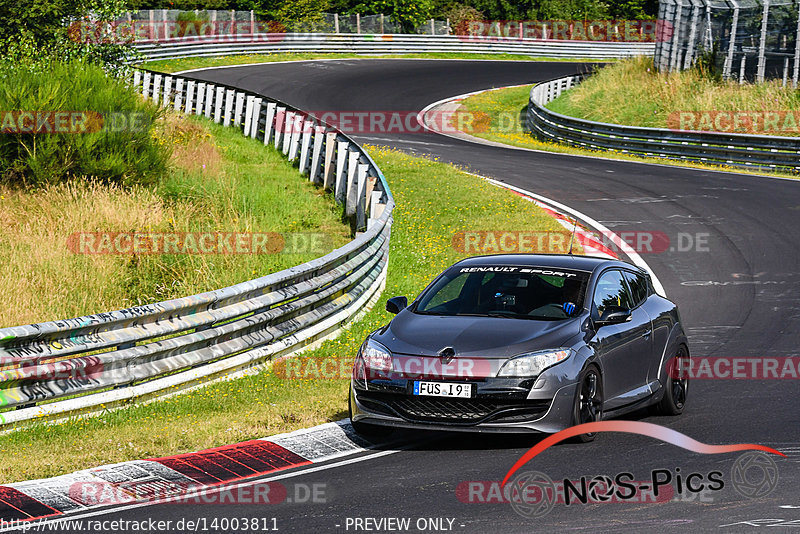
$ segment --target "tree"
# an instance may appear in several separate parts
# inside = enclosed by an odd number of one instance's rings
[[[14,2],[0,2],[0,57],[8,65],[15,68],[28,68],[53,60],[81,59],[100,64],[113,69],[119,61],[132,53],[129,46],[112,42],[97,42],[80,32],[76,24],[90,17],[94,21],[112,21],[125,10],[123,0],[18,0]]]
[[[413,32],[419,26],[425,23],[431,16],[433,9],[433,4],[432,0],[370,0],[372,1],[363,2],[353,7],[350,11],[355,13],[374,14],[381,14],[388,15],[392,20],[400,25],[404,32]]]

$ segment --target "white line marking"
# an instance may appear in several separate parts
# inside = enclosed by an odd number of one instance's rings
[[[522,151],[578,158],[584,158],[621,163],[628,163],[670,168],[678,168],[693,171],[718,173],[743,177],[750,177],[754,176],[800,183],[799,179],[755,173],[748,174],[732,171],[713,169],[704,169],[676,164],[672,165],[663,163],[623,159],[618,159],[602,156],[567,153],[522,147],[487,140],[464,133],[460,135],[439,132],[426,126],[424,116],[434,108],[452,101],[458,101],[470,96],[490,91],[536,84],[542,82],[533,82],[531,83],[486,89],[442,99],[427,106],[417,114],[417,121],[427,130],[451,138],[482,145],[499,147]]]
[[[189,493],[181,495],[180,500],[189,499],[201,495],[206,495],[220,491],[228,491],[261,483],[270,482],[330,469],[390,455],[405,450],[405,446],[398,449],[380,451],[369,455],[352,458],[326,465],[313,467],[272,476],[243,482],[232,485],[224,485],[220,487],[204,487]],[[147,502],[108,508],[80,514],[70,515],[40,521],[34,520],[26,523],[27,529],[33,529],[32,525],[41,525],[45,523],[56,523],[81,519],[150,506],[168,503],[172,501],[161,501]],[[25,527],[15,528],[0,528],[0,532],[20,530]]]

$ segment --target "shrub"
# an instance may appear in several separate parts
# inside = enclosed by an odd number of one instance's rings
[[[170,148],[154,131],[154,123],[160,112],[153,103],[145,101],[120,80],[106,75],[101,67],[82,61],[74,61],[66,63],[51,62],[47,70],[12,74],[0,79],[0,133],[0,181],[19,185],[38,185],[58,183],[72,176],[91,176],[105,182],[125,185],[153,182],[166,171]],[[47,112],[73,112],[68,121],[78,118],[73,130],[81,133],[47,132],[44,124],[35,126],[36,117],[21,121],[21,112],[40,112],[37,117],[47,117],[52,128],[55,117]],[[20,122],[34,131],[20,130]]]

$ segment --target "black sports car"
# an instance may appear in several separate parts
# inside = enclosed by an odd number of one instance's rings
[[[515,254],[474,257],[459,261],[436,278],[409,307],[406,297],[389,298],[385,309],[398,315],[387,325],[369,335],[356,356],[350,390],[350,417],[356,431],[365,434],[387,431],[387,427],[408,427],[443,430],[556,432],[575,424],[596,421],[651,405],[662,414],[678,415],[683,411],[687,390],[687,379],[668,370],[669,364],[689,358],[688,345],[676,304],[656,293],[648,273],[626,262],[584,256]],[[588,433],[580,438],[587,442],[595,437]]]

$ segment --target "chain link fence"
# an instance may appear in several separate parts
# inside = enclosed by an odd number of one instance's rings
[[[277,33],[294,32],[372,34],[408,34],[449,35],[451,31],[449,20],[437,20],[431,19],[410,31],[384,14],[372,15],[328,13],[322,13],[317,20],[292,22],[260,21],[254,11],[214,10],[204,10],[186,11],[167,9],[153,9],[126,13],[116,20],[117,23],[133,22],[150,24],[154,31],[180,31],[180,24],[184,22],[187,29],[190,24],[205,23],[208,31],[215,35],[224,35],[262,32],[269,31]]]
[[[800,0],[660,0],[658,20],[663,21],[665,35],[656,43],[655,66],[663,72],[686,69],[698,62],[725,78],[746,82],[760,82],[766,79],[781,79],[785,85],[791,81],[793,87],[797,87],[800,64]]]

